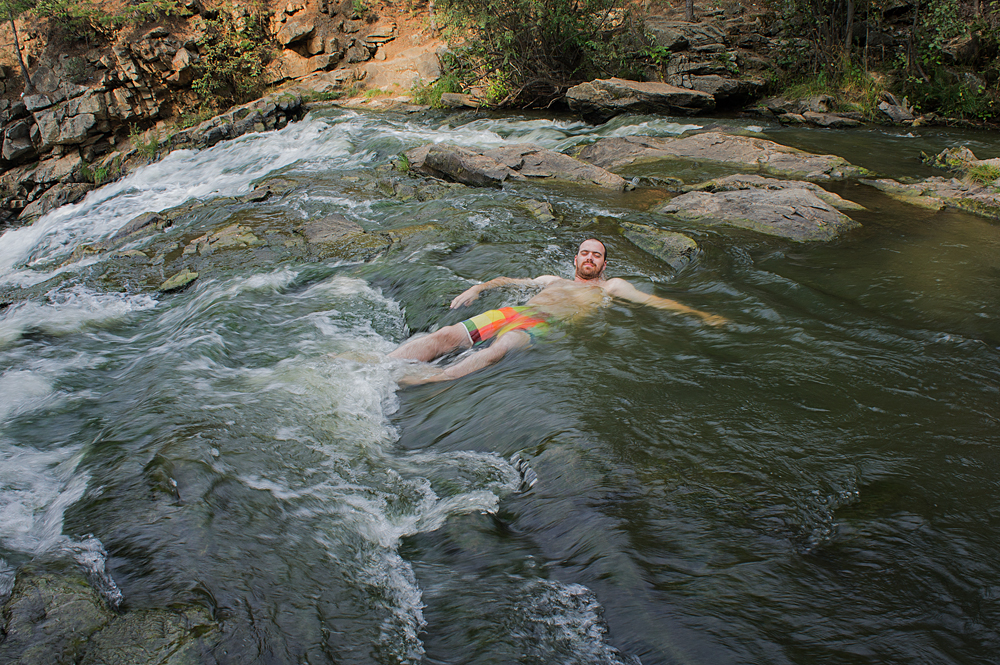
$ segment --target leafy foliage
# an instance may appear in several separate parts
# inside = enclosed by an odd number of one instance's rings
[[[899,15],[900,6],[887,0],[770,0],[769,4],[785,28],[786,35],[808,44],[808,49],[797,48],[796,57],[788,59],[786,74],[794,78],[814,77],[818,72],[832,82],[851,77],[854,70],[884,71],[888,82],[911,99],[918,110],[963,118],[994,119],[1000,111],[1000,0],[915,0],[904,7],[908,13]],[[886,18],[895,11],[895,19]]]
[[[621,0],[448,0],[440,3],[446,22],[456,34],[472,36],[463,52],[472,65],[464,71],[472,74],[464,81],[467,87],[484,87],[487,99],[497,105],[543,106],[560,97],[567,87],[597,75],[613,75],[635,70],[648,44],[637,22]]]
[[[411,93],[413,101],[418,104],[422,104],[437,108],[442,107],[441,98],[444,93],[460,93],[464,89],[459,74],[453,70],[444,74],[431,84],[425,84],[421,81],[415,82]]]
[[[184,16],[190,13],[179,0],[132,0],[113,10],[108,10],[106,4],[97,0],[32,0],[34,13],[38,16],[54,19],[72,35],[83,38],[88,38],[95,35],[111,40],[121,28],[133,27],[157,18],[167,16]]]
[[[219,11],[216,18],[207,20],[205,34],[199,44],[202,56],[196,66],[197,76],[191,85],[206,104],[217,107],[247,102],[259,96],[265,87],[264,74],[265,67],[272,57],[272,46],[267,30],[267,18],[262,8],[251,8],[238,15],[231,9]]]

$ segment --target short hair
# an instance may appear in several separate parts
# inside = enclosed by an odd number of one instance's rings
[[[607,247],[606,243],[596,238],[590,237],[592,238],[587,238],[578,245],[578,252],[581,245],[588,240],[593,240],[600,243],[604,250],[604,258],[605,264],[608,260],[608,254]]]

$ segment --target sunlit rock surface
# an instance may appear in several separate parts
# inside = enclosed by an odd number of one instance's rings
[[[656,210],[683,221],[709,225],[721,224],[748,229],[797,241],[827,241],[861,225],[834,207],[839,204],[851,209],[858,207],[836,196],[822,191],[812,183],[774,181],[770,179],[741,176],[723,183],[707,184],[700,189],[681,194]]]
[[[629,188],[629,184],[625,179],[602,168],[561,153],[530,144],[515,144],[491,150],[480,151],[446,144],[430,144],[406,152],[410,169],[418,173],[474,186],[501,186],[506,180],[545,179],[595,185],[608,189],[622,191]]]
[[[582,160],[610,170],[619,170],[630,165],[665,160],[678,160],[714,163],[775,175],[816,180],[853,177],[868,174],[866,170],[855,166],[838,156],[813,154],[760,138],[714,132],[707,132],[680,138],[637,136],[603,138],[583,148],[577,156]]]

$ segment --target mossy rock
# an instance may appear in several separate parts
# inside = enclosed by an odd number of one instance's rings
[[[695,259],[699,251],[697,243],[687,235],[636,223],[620,221],[621,234],[641,249],[672,267],[675,271],[679,271]]]

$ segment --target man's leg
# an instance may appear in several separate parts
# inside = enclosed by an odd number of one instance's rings
[[[434,374],[428,375],[413,375],[409,377],[405,377],[398,382],[401,387],[417,385],[433,382],[453,380],[498,362],[508,351],[529,346],[531,341],[530,335],[520,329],[505,334],[495,341],[487,348],[474,352],[462,360]]]
[[[462,322],[441,329],[428,335],[410,339],[388,354],[391,358],[409,359],[428,362],[459,348],[470,348],[472,344],[466,329]]]
[[[471,354],[459,362],[449,366],[443,371],[444,377],[437,380],[446,380],[455,379],[486,367],[499,361],[508,352],[515,349],[528,347],[532,341],[530,335],[522,330],[514,330],[503,335],[492,343],[489,347]]]

